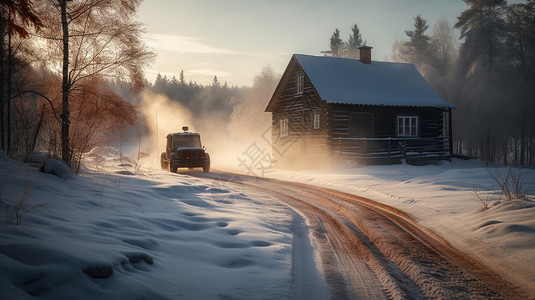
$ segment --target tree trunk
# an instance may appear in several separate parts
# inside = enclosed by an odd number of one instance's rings
[[[530,165],[533,164],[533,153],[534,155],[533,146],[533,139],[532,134],[530,131],[529,142],[529,163]]]
[[[61,18],[63,34],[63,66],[62,70],[63,74],[62,89],[62,112],[61,116],[62,122],[61,134],[62,152],[62,160],[68,165],[70,165],[69,124],[69,93],[70,87],[68,70],[69,72],[69,37],[67,17],[67,0],[60,0],[61,10]]]
[[[13,62],[12,55],[12,34],[8,31],[7,58],[7,72],[6,76],[7,88],[7,99],[11,99],[12,91],[12,66]],[[11,153],[11,145],[12,147],[11,134],[12,129],[11,122],[11,101],[7,101],[7,108],[6,106],[7,112],[6,123],[7,133],[6,152],[9,156]]]
[[[454,144],[453,143],[453,134],[452,115],[452,110],[450,107],[448,110],[448,120],[447,118],[448,124],[448,129],[449,149],[449,154],[451,158],[453,155]]]
[[[525,161],[526,149],[526,126],[525,117],[525,113],[523,110],[521,117],[521,128],[520,155],[520,165],[524,165]]]
[[[4,37],[5,32],[4,27],[4,21],[3,23],[4,16],[0,16],[0,39],[1,43],[0,48],[0,138],[0,142],[1,150],[5,150],[5,139],[4,135],[5,131],[4,112],[4,106],[3,102],[5,98],[4,87],[5,82],[4,77],[5,58]]]
[[[506,137],[503,143],[502,142],[503,150],[502,148],[503,154],[503,159],[502,163],[505,165],[508,165],[508,140]]]
[[[38,136],[43,123],[44,116],[46,109],[44,104],[43,103],[42,111],[40,115],[39,121],[34,135],[33,138],[31,149],[32,154],[35,150],[35,148],[37,141]]]

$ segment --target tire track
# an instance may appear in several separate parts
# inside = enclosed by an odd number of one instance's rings
[[[469,256],[453,247],[438,235],[417,223],[412,216],[392,207],[361,197],[329,189],[278,180],[232,175],[232,183],[270,195],[303,214],[312,233],[311,242],[321,258],[323,272],[333,297],[338,299],[451,299],[455,298],[488,299],[513,299],[530,298],[523,291]]]

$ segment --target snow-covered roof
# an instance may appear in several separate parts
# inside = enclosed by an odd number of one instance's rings
[[[295,57],[302,68],[323,100],[334,103],[369,105],[410,106],[449,108],[454,108],[454,105],[441,99],[413,65],[406,63],[380,62],[374,61],[370,64],[366,64],[355,59],[295,54]]]

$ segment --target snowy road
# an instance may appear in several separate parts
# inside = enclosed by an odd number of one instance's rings
[[[212,173],[208,174],[191,172],[192,176],[211,179],[222,182],[228,187],[255,193],[264,193],[296,210],[305,218],[308,229],[312,234],[310,239],[333,298],[361,299],[406,298],[414,299],[435,298],[451,299],[456,298],[506,299],[523,298],[522,293],[511,284],[484,266],[450,245],[431,231],[417,224],[412,217],[394,208],[374,202],[368,199],[328,189],[302,184],[223,173]],[[292,257],[295,283],[307,276],[298,272],[301,253],[294,251]]]
[[[0,201],[4,208],[23,207],[26,211],[20,220],[13,219],[5,208],[0,223],[0,299],[25,299],[35,296],[48,299],[372,299],[468,299],[529,299],[533,293],[523,292],[507,282],[503,277],[528,292],[531,273],[533,227],[531,222],[535,206],[528,200],[497,205],[481,213],[468,211],[446,222],[445,217],[465,206],[466,198],[449,202],[450,210],[444,210],[443,201],[431,206],[443,211],[424,210],[426,219],[442,217],[432,228],[451,242],[455,238],[440,231],[437,224],[445,224],[457,229],[456,234],[478,233],[481,239],[474,243],[452,243],[459,251],[401,211],[420,203],[431,205],[426,199],[451,199],[465,190],[453,177],[469,183],[474,174],[488,174],[486,170],[445,166],[417,169],[408,166],[360,168],[353,175],[331,176],[332,182],[322,188],[309,185],[216,172],[182,171],[177,174],[154,169],[138,170],[133,160],[120,160],[110,153],[110,157],[95,155],[92,166],[78,176],[62,176],[40,173],[34,166],[0,157]],[[408,198],[392,198],[405,205],[397,209],[340,191],[350,188],[368,188],[373,181],[372,199],[380,191],[387,192],[400,181],[403,188],[415,190]],[[508,249],[488,259],[499,262],[522,260],[508,269],[494,269],[501,277],[489,271],[489,261],[482,248],[496,245],[482,241],[493,236],[495,230]],[[325,181],[326,175],[318,171],[306,173],[301,182]],[[373,177],[363,178],[359,173],[387,172],[394,181]],[[427,187],[449,192],[436,195],[416,192]],[[276,172],[268,174],[274,178],[292,178],[292,174]],[[436,184],[438,179],[429,178],[431,173],[438,177],[451,185]],[[463,253],[468,253],[486,265],[479,264]],[[469,250],[478,249],[479,257]],[[526,251],[520,256],[517,249]],[[524,281],[513,280],[525,277]]]

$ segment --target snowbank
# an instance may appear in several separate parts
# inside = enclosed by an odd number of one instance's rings
[[[22,212],[22,224],[18,226],[0,212],[0,299],[25,299],[36,296],[52,299],[206,299],[225,298],[262,299],[285,298],[324,298],[326,286],[319,275],[297,287],[293,270],[292,247],[296,241],[292,232],[306,226],[298,214],[274,200],[261,195],[246,195],[238,191],[230,190],[216,181],[201,181],[187,176],[156,170],[145,170],[141,173],[130,164],[110,159],[103,162],[103,155],[95,155],[99,172],[84,169],[83,174],[67,180],[38,172],[36,168],[6,159],[0,159],[0,200],[11,207],[21,206],[29,209]],[[314,261],[305,261],[306,274],[318,274]],[[305,235],[298,244],[310,249],[310,243]],[[53,171],[62,168],[51,162]]]
[[[55,175],[63,179],[68,179],[73,177],[73,173],[72,172],[66,164],[60,161],[52,159],[46,159],[40,169],[41,172],[50,174]]]

